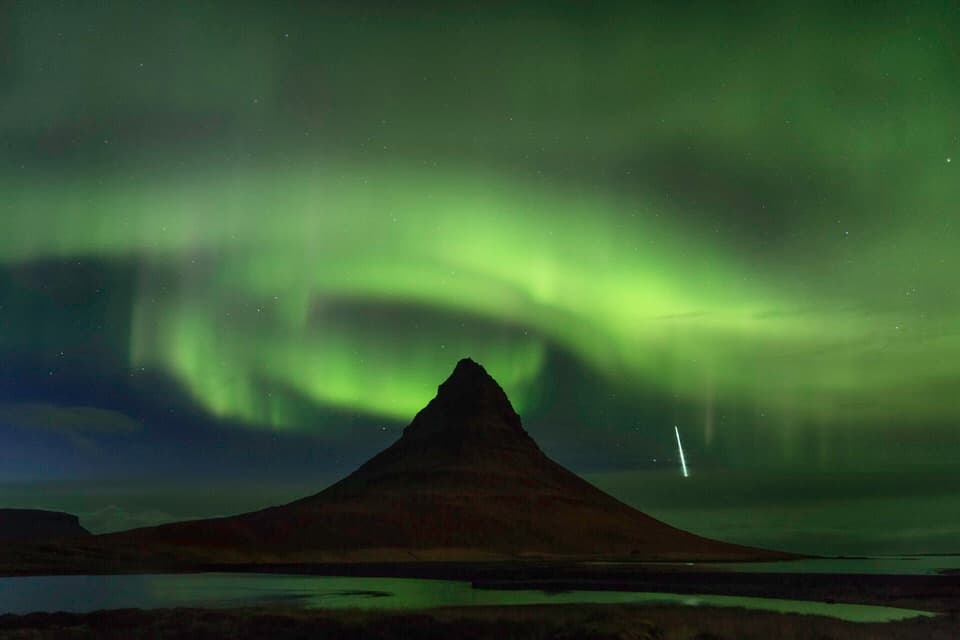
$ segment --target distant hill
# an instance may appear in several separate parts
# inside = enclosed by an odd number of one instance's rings
[[[0,541],[41,542],[46,541],[91,536],[90,532],[81,526],[77,516],[61,512],[31,509],[0,509]]]
[[[98,541],[128,549],[159,549],[200,560],[250,562],[294,561],[461,560],[582,557],[657,560],[740,560],[781,559],[788,555],[708,539],[669,526],[611,497],[547,457],[527,433],[502,388],[476,362],[464,358],[394,444],[371,459],[346,478],[315,495],[281,506],[231,517],[186,522],[99,536]]]

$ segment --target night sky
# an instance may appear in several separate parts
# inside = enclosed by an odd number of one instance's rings
[[[0,505],[69,509],[95,531],[252,509],[313,493],[392,442],[463,356],[475,358],[501,383],[544,451],[623,500],[681,527],[735,541],[814,552],[960,552],[960,12],[955,3],[737,2],[590,3],[188,2],[0,2]],[[691,477],[682,475],[674,428],[682,439]]]

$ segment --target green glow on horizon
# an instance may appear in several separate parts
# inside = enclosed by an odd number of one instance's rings
[[[238,419],[251,424],[279,427],[303,424],[290,395],[335,408],[361,410],[399,420],[409,419],[435,394],[437,383],[449,374],[450,362],[471,354],[481,358],[509,392],[517,410],[523,410],[529,388],[538,374],[544,354],[542,341],[521,340],[505,331],[468,337],[443,327],[403,337],[386,327],[378,331],[338,324],[316,324],[296,330],[268,323],[223,323],[223,307],[209,304],[172,305],[167,302],[149,304],[141,299],[135,310],[134,333],[131,347],[132,365],[158,367],[176,375],[198,401],[217,417]]]

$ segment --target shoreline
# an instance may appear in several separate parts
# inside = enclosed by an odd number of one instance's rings
[[[595,640],[634,639],[682,640],[693,638],[716,640],[775,637],[781,640],[800,640],[814,637],[847,640],[869,638],[953,640],[960,619],[944,615],[877,623],[843,621],[817,615],[787,614],[727,607],[634,605],[522,605],[514,606],[485,606],[396,611],[368,610],[306,610],[281,607],[224,609],[201,609],[197,608],[108,610],[84,614],[48,613],[0,616],[0,640],[29,637],[39,640],[132,637],[196,638],[241,640],[266,637],[278,640],[309,637],[340,638],[442,638],[568,640],[590,638]]]

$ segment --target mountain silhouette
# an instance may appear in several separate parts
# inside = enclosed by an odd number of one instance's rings
[[[101,536],[121,544],[147,548],[177,548],[196,557],[272,560],[383,560],[588,557],[651,559],[774,559],[785,555],[703,538],[665,524],[608,495],[549,458],[527,433],[502,388],[477,362],[463,358],[426,407],[418,413],[397,441],[340,481],[316,494],[288,504],[236,516],[171,524]]]
[[[38,541],[86,537],[90,535],[89,531],[82,527],[77,516],[62,512],[34,509],[5,509],[0,509],[0,541]]]

